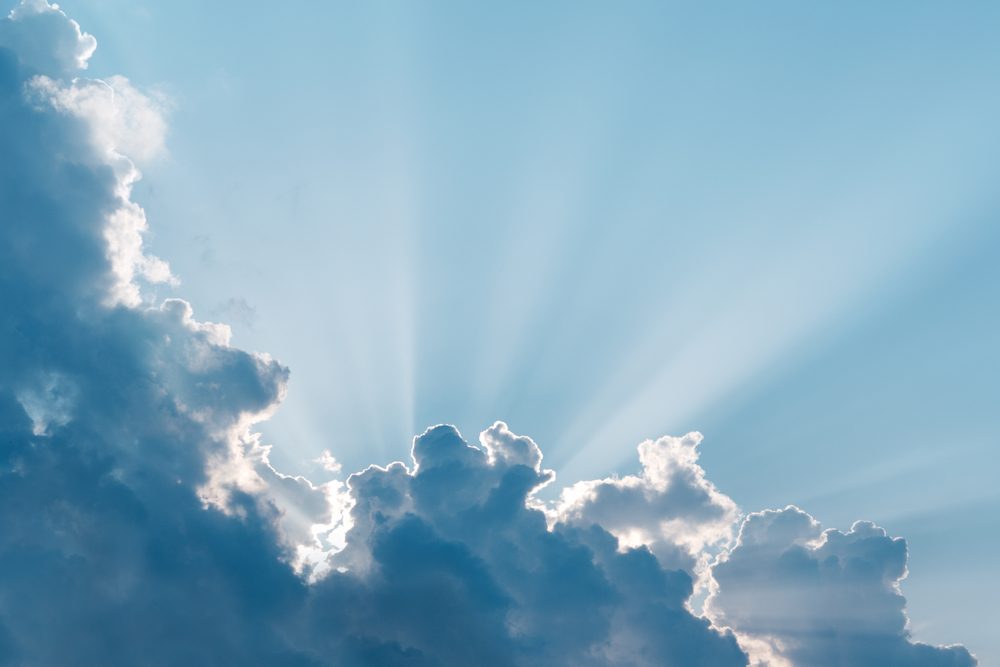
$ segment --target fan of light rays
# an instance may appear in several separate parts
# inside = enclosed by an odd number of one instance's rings
[[[617,317],[619,301],[633,298],[633,289],[642,293],[641,313],[623,321],[623,327],[640,324],[629,331],[611,326],[612,337],[593,338],[593,320],[581,315],[525,323],[548,340],[551,354],[531,357],[536,366],[527,379],[549,376],[560,378],[576,402],[561,404],[559,395],[549,394],[550,411],[566,421],[546,450],[563,483],[594,476],[632,460],[635,443],[644,438],[700,428],[697,419],[736,391],[747,391],[777,366],[794,362],[796,357],[877,305],[924,262],[934,261],[936,244],[946,234],[954,236],[988,196],[983,173],[956,175],[949,165],[961,164],[964,149],[942,146],[941,137],[917,125],[890,139],[892,149],[834,188],[820,191],[797,178],[794,170],[745,176],[755,194],[730,209],[715,206],[710,213],[736,222],[702,254],[665,253],[663,265],[642,273],[647,284],[623,282],[599,294],[606,301],[588,304],[590,317]],[[587,289],[587,269],[571,263],[569,275],[560,276],[564,299],[572,299],[574,290]],[[609,221],[607,235],[637,232],[620,223],[630,214]],[[533,388],[508,386],[496,393],[531,394]],[[947,186],[931,193],[920,186],[929,179]],[[628,257],[609,259],[599,252],[587,259],[628,262]],[[575,349],[577,367],[559,348]],[[747,234],[746,229],[763,230],[763,238]],[[604,374],[588,376],[587,369],[604,369]],[[587,383],[584,393],[573,383]],[[939,162],[920,159],[933,154]],[[557,382],[546,387],[558,393]],[[546,290],[536,284],[534,295]]]

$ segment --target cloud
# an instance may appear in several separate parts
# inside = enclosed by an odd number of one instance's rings
[[[70,83],[62,83],[43,74],[28,80],[29,95],[40,105],[49,105],[56,110],[84,120],[90,127],[88,136],[99,156],[103,154],[129,156],[129,160],[148,161],[162,154],[165,149],[166,123],[162,115],[168,103],[162,96],[145,94],[135,89],[125,77],[113,76],[106,79],[90,79],[74,78]]]
[[[640,475],[581,482],[564,489],[554,515],[556,521],[585,525],[600,524],[625,544],[648,546],[665,565],[695,573],[704,573],[714,549],[723,547],[732,539],[733,526],[740,516],[736,504],[705,478],[704,470],[699,466],[697,448],[703,439],[701,433],[691,433],[683,437],[666,437],[641,443],[638,448],[642,471]]]
[[[95,50],[97,43],[94,37],[82,31],[78,23],[70,19],[55,5],[51,5],[45,0],[24,0],[8,14],[8,19],[0,24],[0,44],[12,51],[27,71],[31,73],[56,77],[71,77],[81,70],[86,69],[89,59]]]
[[[902,574],[899,546],[868,524],[822,538],[810,521],[788,519],[797,529],[757,531],[761,515],[750,515],[735,548],[714,568],[713,623],[688,609],[696,576],[708,582],[707,561],[725,548],[739,510],[707,480],[697,461],[698,434],[640,444],[641,474],[575,484],[551,507],[532,495],[554,479],[537,444],[497,421],[470,446],[452,426],[434,426],[413,441],[412,462],[370,467],[346,479],[320,483],[276,471],[254,426],[278,408],[290,373],[272,357],[234,348],[227,325],[200,321],[182,299],[151,300],[147,284],[174,281],[167,265],[142,247],[147,218],[130,193],[140,174],[132,159],[150,159],[163,149],[162,103],[121,78],[89,80],[78,77],[97,42],[45,0],[25,0],[0,23],[0,351],[0,591],[0,665],[257,665],[315,667],[329,665],[719,666],[748,664],[731,626],[755,652],[767,647],[800,664],[830,664],[831,656],[852,655],[857,666],[884,655],[915,666],[947,655],[971,665],[965,649],[926,647],[909,642],[896,583]],[[783,606],[771,611],[746,592],[772,583]],[[787,551],[823,575],[786,576]],[[831,624],[847,644],[805,632]],[[855,630],[863,623],[878,630],[870,646]],[[332,453],[321,460],[328,474],[339,470]],[[836,602],[856,599],[866,604],[859,610]]]
[[[257,315],[256,308],[243,298],[239,297],[232,297],[216,305],[212,311],[213,315],[226,318],[228,321],[235,322],[249,329],[253,328]]]
[[[334,610],[337,625],[364,639],[362,646],[406,646],[429,665],[743,665],[747,661],[731,635],[714,629],[684,608],[692,589],[692,578],[682,571],[665,570],[646,548],[621,550],[614,536],[599,527],[559,526],[549,531],[544,514],[526,503],[532,491],[551,479],[551,472],[541,469],[541,452],[530,439],[514,435],[500,422],[481,434],[478,447],[469,446],[452,426],[436,426],[414,440],[412,469],[397,463],[386,468],[372,467],[348,479],[354,504],[346,548],[329,559],[335,571],[315,585],[315,604]]]
[[[712,569],[717,587],[707,604],[716,621],[752,638],[753,645],[794,665],[907,665],[915,667],[964,666],[976,664],[967,650],[960,646],[934,647],[912,641],[904,611],[905,600],[900,591],[900,583],[906,575],[907,548],[904,539],[889,537],[884,530],[869,522],[856,522],[847,533],[831,529],[824,531],[812,517],[795,507],[751,514],[744,521],[735,547]]]
[[[59,78],[40,88],[38,76],[69,77],[84,65],[93,41],[52,6],[25,2],[0,24],[0,285],[0,366],[0,567],[12,575],[0,580],[0,665],[143,664],[283,664],[269,657],[289,652],[267,617],[304,590],[302,582],[284,561],[286,532],[260,469],[250,425],[270,413],[282,395],[288,371],[271,359],[229,347],[227,327],[197,322],[184,301],[150,304],[142,298],[142,282],[164,278],[163,265],[142,250],[145,215],[128,196],[138,173],[127,158],[103,145],[101,119],[140,95],[135,91],[88,107],[46,97],[82,84]]]

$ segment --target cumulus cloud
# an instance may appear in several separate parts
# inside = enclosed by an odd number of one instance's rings
[[[866,523],[845,534],[824,532],[792,511],[749,516],[731,553],[725,550],[739,510],[707,480],[697,461],[698,434],[642,443],[639,475],[576,484],[546,507],[533,494],[554,479],[537,444],[498,421],[470,445],[450,426],[433,427],[414,440],[409,464],[399,462],[321,483],[276,471],[254,425],[276,410],[290,373],[272,357],[234,348],[227,325],[200,321],[183,300],[151,301],[146,284],[173,280],[168,267],[142,247],[147,218],[130,194],[139,174],[132,159],[148,159],[163,149],[162,103],[121,78],[97,81],[78,77],[97,43],[53,4],[24,0],[0,24],[0,368],[0,609],[0,666],[332,665],[719,666],[749,664],[745,648],[796,664],[973,664],[965,649],[925,647],[909,640],[899,590],[906,549]],[[708,618],[688,608],[696,577],[708,582],[707,561],[721,550]],[[331,452],[319,460],[329,476],[340,471]]]
[[[664,565],[696,573],[704,573],[711,555],[731,540],[733,528],[740,515],[736,504],[705,478],[704,470],[698,464],[698,447],[702,440],[701,433],[690,433],[683,437],[666,437],[641,443],[638,448],[642,471],[639,475],[580,482],[565,489],[553,514],[557,521],[584,525],[599,524],[611,532],[625,545],[648,545]]]
[[[87,68],[88,60],[96,49],[97,43],[94,37],[82,31],[78,23],[70,19],[55,5],[50,4],[45,0],[24,0],[9,13],[8,20],[0,24],[0,43],[15,52],[20,61],[28,71],[32,73],[57,77],[72,77],[79,71]]]
[[[336,614],[336,625],[349,629],[347,643],[337,649],[355,652],[359,636],[364,650],[395,651],[404,646],[421,659],[412,664],[457,665],[744,665],[747,660],[731,634],[712,629],[707,620],[693,616],[684,606],[692,590],[692,578],[682,571],[664,569],[646,548],[620,549],[616,538],[598,526],[548,528],[544,513],[526,503],[530,493],[552,477],[541,466],[541,452],[530,439],[515,435],[501,422],[480,434],[479,447],[469,446],[452,426],[436,426],[414,440],[412,469],[399,463],[384,468],[373,466],[348,480],[353,501],[346,547],[330,557],[334,571],[315,586],[314,602]]]
[[[67,84],[40,74],[28,82],[29,94],[41,105],[48,105],[57,110],[84,120],[90,127],[88,135],[99,157],[120,155],[128,156],[130,160],[147,161],[160,155],[165,149],[166,125],[163,115],[167,100],[155,93],[151,95],[140,92],[125,77],[113,76],[106,79],[74,79]]]
[[[718,586],[707,603],[715,620],[747,636],[765,662],[822,667],[838,665],[910,665],[916,667],[956,667],[976,664],[974,659],[963,646],[935,647],[912,641],[904,612],[905,602],[899,584],[906,575],[907,548],[904,539],[889,537],[884,530],[869,522],[856,522],[847,533],[832,529],[823,531],[819,523],[796,507],[750,514],[742,525],[736,545],[712,570]]]

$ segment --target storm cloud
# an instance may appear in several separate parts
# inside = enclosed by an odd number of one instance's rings
[[[963,647],[931,647],[910,640],[899,583],[905,573],[906,545],[870,524],[856,524],[849,533],[825,531],[798,509],[751,514],[733,541],[741,513],[705,476],[697,461],[698,433],[640,444],[641,474],[576,484],[547,506],[533,492],[554,480],[536,443],[498,421],[470,444],[451,426],[435,426],[413,440],[412,462],[370,467],[343,480],[319,484],[275,470],[254,426],[279,407],[289,371],[273,358],[231,347],[228,326],[199,321],[186,301],[153,301],[149,284],[176,281],[166,263],[144,251],[145,213],[130,197],[142,162],[163,150],[166,128],[159,101],[120,77],[100,81],[82,76],[97,42],[55,6],[43,0],[25,0],[0,23],[0,539],[0,665],[373,665],[704,666],[748,665],[752,658],[802,665],[972,665],[975,661]],[[706,615],[689,606],[697,582],[712,588]]]

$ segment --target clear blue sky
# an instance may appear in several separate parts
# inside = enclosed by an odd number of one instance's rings
[[[90,72],[127,74],[138,86],[158,85],[171,100],[169,157],[146,167],[137,196],[153,222],[152,250],[170,261],[200,317],[232,322],[238,345],[270,352],[293,369],[287,403],[263,430],[285,469],[302,469],[327,447],[351,470],[405,456],[411,434],[441,421],[472,435],[499,418],[539,441],[562,483],[634,468],[634,445],[643,438],[700,429],[707,474],[747,511],[795,502],[832,527],[870,518],[910,541],[910,578],[905,585],[917,638],[930,641],[963,641],[988,665],[1000,663],[995,617],[1000,399],[1000,85],[1000,4],[986,2],[670,3],[273,3],[66,0],[64,7],[100,40]]]

